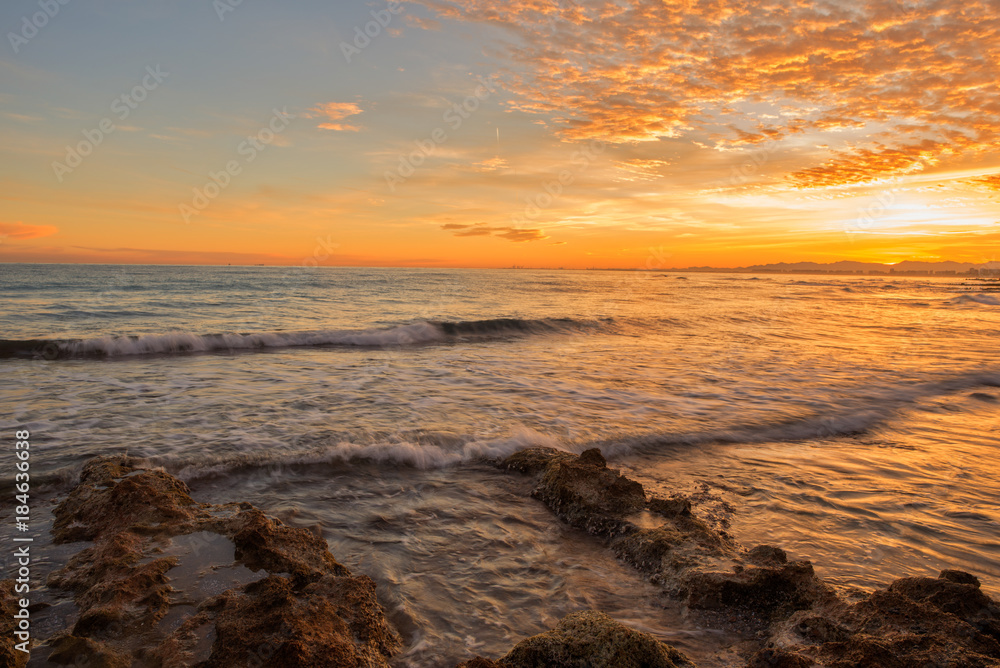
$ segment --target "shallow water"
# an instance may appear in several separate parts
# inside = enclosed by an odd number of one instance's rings
[[[700,658],[732,643],[725,634],[696,627],[597,542],[563,526],[529,495],[525,480],[500,474],[483,462],[529,445],[548,445],[576,452],[596,445],[654,493],[693,493],[697,512],[728,525],[743,544],[771,543],[816,563],[818,573],[844,588],[881,586],[898,577],[958,567],[977,573],[993,593],[1000,589],[1000,460],[1000,371],[995,346],[1000,313],[992,283],[956,278],[766,276],[600,272],[57,266],[1,265],[0,433],[31,429],[34,474],[52,496],[64,492],[83,461],[99,453],[123,452],[147,458],[188,481],[200,501],[250,501],[294,524],[319,527],[340,562],[371,576],[409,643],[400,665],[424,666],[477,653],[495,655],[575,610],[593,607],[649,630]]]

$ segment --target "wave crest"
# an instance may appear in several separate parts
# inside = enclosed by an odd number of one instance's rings
[[[0,340],[0,358],[41,358],[45,359],[108,358],[141,355],[166,355],[192,353],[254,351],[295,347],[364,347],[375,348],[416,346],[458,341],[498,339],[517,336],[570,333],[596,329],[610,321],[587,321],[568,319],[537,319],[500,318],[474,321],[424,321],[379,329],[357,330],[326,330],[291,332],[201,334],[186,332],[124,336],[111,336],[73,340],[42,339],[28,340]]]

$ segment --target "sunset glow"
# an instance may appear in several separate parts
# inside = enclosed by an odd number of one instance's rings
[[[479,0],[350,3],[205,2],[190,6],[161,2],[67,3],[39,27],[31,22],[40,5],[18,0],[0,9],[7,44],[0,61],[3,83],[0,262],[55,262],[421,266],[639,267],[736,266],[782,261],[993,261],[1000,236],[1000,91],[1000,18],[991,2],[749,2],[738,7],[722,2]]]

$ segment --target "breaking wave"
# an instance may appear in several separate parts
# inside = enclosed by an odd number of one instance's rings
[[[609,324],[612,320],[537,319],[500,318],[474,321],[425,321],[379,329],[355,330],[326,330],[291,332],[201,334],[185,332],[123,336],[112,336],[72,340],[46,339],[22,340],[0,340],[0,358],[40,358],[44,359],[107,358],[142,355],[163,355],[220,352],[244,352],[296,347],[363,347],[376,348],[416,346],[461,341],[500,339],[519,336],[576,333],[601,329]]]

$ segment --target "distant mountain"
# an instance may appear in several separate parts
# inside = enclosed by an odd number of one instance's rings
[[[690,267],[683,269],[673,269],[673,271],[729,271],[753,273],[790,273],[811,272],[824,273],[855,272],[906,273],[911,272],[934,273],[954,272],[958,274],[964,274],[973,271],[985,271],[991,273],[1000,272],[1000,262],[995,261],[981,264],[949,261],[929,262],[906,260],[893,265],[845,260],[831,263],[802,262],[790,263],[785,262],[734,268]]]

